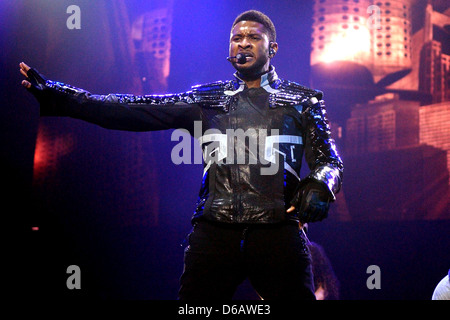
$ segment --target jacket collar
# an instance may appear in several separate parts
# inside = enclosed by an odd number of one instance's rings
[[[270,65],[268,71],[261,75],[261,87],[266,86],[264,85],[270,84],[278,80],[278,76],[276,72],[275,71],[275,67],[272,65]],[[245,84],[244,80],[241,77],[238,71],[237,70],[234,74],[234,76],[236,79],[239,85]]]
[[[269,70],[265,73],[261,75],[261,82],[260,86],[270,93],[275,93],[279,91],[273,87],[277,80],[279,80],[277,73],[275,72],[275,68],[273,65],[269,65]],[[241,91],[245,89],[245,84],[244,80],[240,77],[239,72],[235,71],[234,76],[237,80],[235,88],[238,91],[234,93],[236,93]]]

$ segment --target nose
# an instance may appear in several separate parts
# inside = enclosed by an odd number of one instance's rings
[[[251,43],[248,39],[247,37],[243,37],[241,41],[239,43],[239,47],[240,47],[244,49],[251,47]]]

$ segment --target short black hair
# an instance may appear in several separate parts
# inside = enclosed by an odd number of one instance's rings
[[[263,25],[266,29],[268,33],[269,37],[269,41],[274,42],[276,41],[276,30],[274,25],[270,18],[268,16],[261,12],[256,10],[249,10],[242,13],[237,16],[233,23],[232,27],[233,29],[235,25],[241,21],[252,21],[257,22]]]

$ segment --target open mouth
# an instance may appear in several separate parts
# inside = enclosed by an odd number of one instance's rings
[[[253,54],[252,53],[244,52],[239,52],[238,54],[244,55],[247,59],[252,58],[253,58]]]
[[[240,63],[240,64],[244,64],[252,60],[253,58],[253,54],[251,53],[243,52],[239,52],[238,55],[242,55],[245,56],[246,59],[244,63]]]

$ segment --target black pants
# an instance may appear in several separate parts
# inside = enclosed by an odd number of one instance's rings
[[[202,221],[197,223],[189,236],[189,246],[185,249],[184,270],[180,280],[179,300],[228,300],[232,298],[238,286],[248,277],[253,287],[264,300],[315,300],[310,253],[304,237],[300,232],[298,226],[293,224],[232,226]]]

